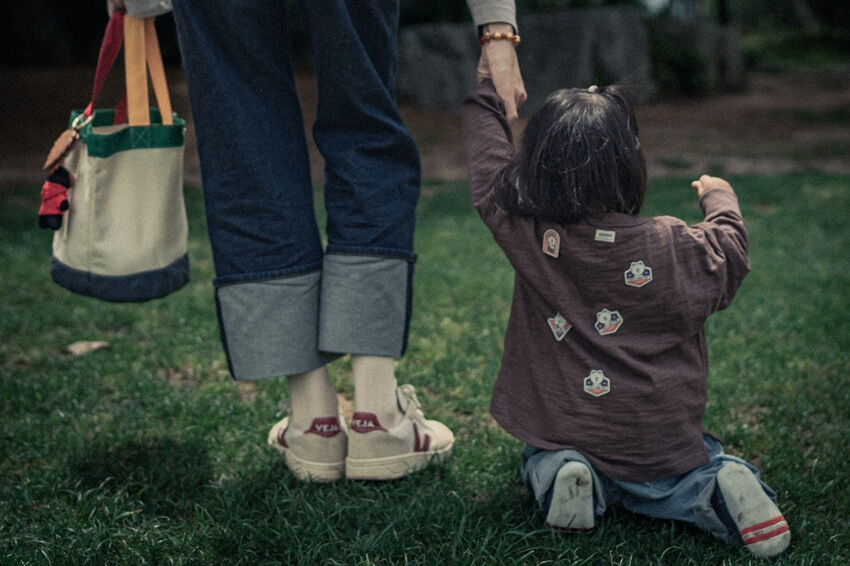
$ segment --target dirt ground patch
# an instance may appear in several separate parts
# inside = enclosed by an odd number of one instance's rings
[[[850,173],[850,73],[777,75],[751,73],[745,90],[705,98],[666,100],[638,107],[636,111],[651,175],[698,175],[704,172],[729,175],[748,173],[764,174],[814,169],[830,172]],[[66,124],[70,109],[84,107],[90,96],[93,68],[74,68],[0,70],[0,105],[4,118],[0,124],[0,186],[23,183],[40,185],[43,180],[41,168],[50,146]],[[466,176],[459,117],[456,111],[425,111],[404,107],[400,111],[421,148],[424,180],[458,180]],[[168,70],[174,107],[182,117],[191,116],[181,69]],[[311,75],[299,75],[298,82],[307,125],[311,123],[315,112],[316,90]],[[192,125],[189,119],[185,175],[187,185],[201,185]],[[317,185],[321,182],[322,160],[315,147],[311,147],[313,176]],[[105,105],[118,99],[121,84],[114,84],[100,97]]]

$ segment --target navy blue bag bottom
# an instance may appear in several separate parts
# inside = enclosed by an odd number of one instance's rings
[[[70,267],[53,257],[51,269],[51,277],[57,284],[74,293],[110,302],[143,302],[163,297],[183,287],[189,280],[189,268],[188,253],[168,265],[158,269],[119,276],[100,275]]]

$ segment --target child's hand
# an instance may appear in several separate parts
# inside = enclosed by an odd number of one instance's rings
[[[709,176],[710,175],[703,175],[697,180],[692,182],[691,185],[697,192],[699,197],[709,190],[718,189],[727,190],[731,192],[734,192],[730,184],[722,178]]]

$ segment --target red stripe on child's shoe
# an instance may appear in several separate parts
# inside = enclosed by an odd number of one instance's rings
[[[752,544],[764,541],[789,531],[790,529],[785,520],[784,516],[780,515],[769,520],[751,526],[741,530],[740,532],[745,544]],[[772,530],[768,530],[759,534],[760,531],[776,526],[780,525]]]
[[[772,531],[769,531],[759,536],[755,536],[745,539],[744,541],[746,545],[749,545],[765,541],[790,531],[790,527],[786,524],[779,528]]]

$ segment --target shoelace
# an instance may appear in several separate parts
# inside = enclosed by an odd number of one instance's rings
[[[409,384],[405,384],[398,387],[399,396],[404,398],[406,401],[406,407],[401,407],[406,417],[411,418],[419,422],[424,424],[425,419],[424,414],[421,409],[421,405],[416,395],[414,386]]]

